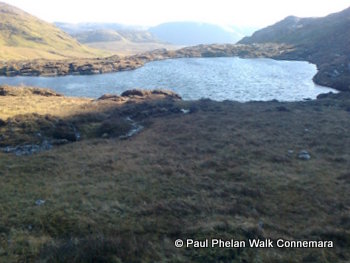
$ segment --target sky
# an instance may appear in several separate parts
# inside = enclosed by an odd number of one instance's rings
[[[165,22],[180,21],[194,21],[212,23],[221,25],[263,27],[274,23],[290,15],[302,17],[307,17],[324,16],[330,13],[338,12],[350,6],[350,0],[290,0],[286,1],[282,0],[97,0],[0,0],[20,8],[48,22],[56,22],[54,21],[75,23],[80,22],[113,22],[131,25],[152,26]]]

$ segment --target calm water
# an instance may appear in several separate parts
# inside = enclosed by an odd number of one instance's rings
[[[187,100],[205,98],[210,98],[214,100],[235,100],[239,101],[260,100],[270,100],[275,99],[283,101],[294,101],[306,98],[314,99],[318,94],[336,90],[315,85],[312,81],[312,77],[316,74],[316,66],[306,62],[284,61],[278,61],[270,59],[211,58],[184,58],[151,62],[136,70],[99,75],[52,77],[0,77],[0,84],[37,86],[42,87],[48,87],[69,96],[80,96],[96,98],[107,93],[120,93],[128,89],[134,88],[151,89],[160,88],[173,90]]]

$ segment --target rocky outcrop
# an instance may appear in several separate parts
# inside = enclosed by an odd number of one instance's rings
[[[156,98],[161,97],[174,99],[179,100],[181,100],[181,97],[179,95],[172,91],[166,90],[148,90],[135,89],[131,90],[128,90],[122,93],[121,96],[124,97],[143,97],[148,98],[152,97]]]
[[[105,94],[101,96],[101,97],[96,100],[100,101],[104,101],[109,100],[107,101],[125,102],[130,101],[151,100],[164,99],[181,100],[182,98],[177,93],[167,90],[149,90],[135,89],[131,89],[133,90],[128,90],[123,92],[121,95],[111,94]]]

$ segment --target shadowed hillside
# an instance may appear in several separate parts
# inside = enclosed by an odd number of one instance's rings
[[[266,43],[279,43],[290,44],[296,47],[295,52],[290,55],[290,59],[305,59],[318,65],[320,73],[315,76],[315,80],[325,85],[332,85],[342,90],[350,90],[350,7],[342,12],[336,13],[320,18],[300,18],[292,16],[288,17],[281,21],[273,25],[256,32],[250,37],[243,38],[239,43],[243,44]]]
[[[17,8],[4,3],[0,1],[0,59],[4,60],[15,59],[34,59],[38,58],[57,59],[79,57],[91,57],[108,55],[108,53],[91,49],[81,44],[71,37],[53,25],[43,21]]]

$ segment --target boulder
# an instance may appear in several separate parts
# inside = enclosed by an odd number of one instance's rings
[[[150,91],[147,90],[133,89],[132,90],[128,90],[122,93],[121,96],[126,97],[136,96],[140,96],[142,97],[146,96],[150,94]]]
[[[181,99],[181,97],[177,94],[174,92],[167,90],[147,90],[135,89],[131,89],[133,90],[128,90],[122,93],[121,96],[124,97],[135,97],[133,96],[142,97],[150,97],[155,96],[155,97],[159,96],[168,98],[177,99]]]

